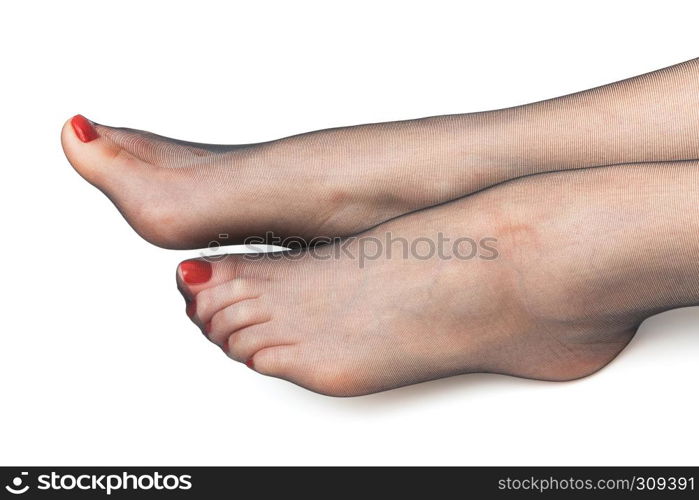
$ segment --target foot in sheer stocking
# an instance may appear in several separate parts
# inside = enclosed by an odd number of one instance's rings
[[[231,357],[267,375],[283,378],[315,391],[336,396],[358,395],[467,372],[488,372],[555,381],[575,379],[598,371],[622,350],[645,318],[665,310],[699,303],[699,216],[699,164],[694,162],[597,168],[532,176],[503,184],[460,200],[395,219],[357,237],[342,251],[335,245],[316,247],[294,259],[265,255],[254,260],[238,255],[213,263],[200,260],[182,262],[178,271],[179,284],[188,301],[188,312],[198,326]],[[386,244],[378,254],[375,246],[390,234],[392,242],[390,259]],[[376,257],[361,261],[362,254]]]
[[[529,174],[609,164],[699,158],[699,92],[695,91],[699,75],[699,59],[659,71],[577,94],[505,110],[325,130],[256,145],[220,146],[186,143],[139,131],[98,125],[78,116],[65,123],[61,140],[69,161],[83,177],[103,191],[115,204],[137,232],[156,245],[174,248],[202,248],[223,233],[230,235],[224,243],[239,243],[247,236],[262,236],[271,232],[280,237],[348,236],[397,216],[460,197],[498,183]]]

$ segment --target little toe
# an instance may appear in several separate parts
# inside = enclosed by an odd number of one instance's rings
[[[252,369],[261,374],[293,381],[293,373],[297,366],[298,349],[296,345],[288,344],[282,344],[262,348],[252,353],[246,358],[242,358],[247,366]],[[240,353],[244,355],[248,353]]]
[[[235,360],[247,364],[250,368],[254,363],[253,358],[257,352],[271,347],[292,345],[291,341],[269,326],[272,322],[262,323],[241,329],[227,337],[222,347],[229,357]]]

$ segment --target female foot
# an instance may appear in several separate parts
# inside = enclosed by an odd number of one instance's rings
[[[264,374],[283,378],[319,393],[340,396],[367,394],[417,382],[469,372],[490,372],[547,380],[570,380],[593,373],[611,361],[628,343],[643,319],[660,311],[699,303],[699,218],[695,215],[699,194],[699,163],[683,163],[600,168],[534,176],[513,181],[454,202],[399,218],[342,243],[313,248],[301,253],[234,256],[212,263],[202,260],[186,261],[178,268],[178,283],[188,301],[188,313],[207,336],[233,358]]]
[[[213,241],[225,244],[240,243],[247,237],[274,234],[279,237],[315,238],[351,235],[402,214],[464,196],[497,183],[534,173],[620,163],[679,160],[699,157],[699,96],[695,89],[699,73],[699,60],[694,60],[664,70],[562,98],[504,110],[326,130],[256,145],[240,146],[215,146],[182,142],[139,131],[96,125],[79,116],[66,122],[61,137],[67,158],[82,176],[107,194],[138,233],[154,244],[170,248],[203,248]]]

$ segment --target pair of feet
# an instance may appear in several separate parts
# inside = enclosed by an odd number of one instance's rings
[[[696,206],[699,190],[696,162],[651,162],[657,158],[635,158],[643,163],[593,168],[599,161],[565,146],[568,156],[542,153],[551,162],[532,160],[526,151],[494,147],[487,126],[502,127],[502,118],[467,115],[324,131],[253,146],[212,146],[178,141],[139,131],[97,125],[78,115],[64,125],[61,141],[69,161],[83,177],[106,194],[141,237],[166,248],[203,248],[223,233],[230,235],[226,243],[243,242],[247,237],[270,235],[301,238],[344,237],[291,255],[228,256],[211,262],[204,259],[182,262],[176,277],[187,302],[187,313],[203,332],[232,358],[261,373],[286,379],[320,393],[342,396],[366,394],[426,380],[470,372],[489,372],[549,380],[571,380],[598,371],[623,349],[644,319],[658,312],[699,302]],[[676,160],[686,152],[675,148],[661,159]],[[605,157],[625,154],[623,148]]]

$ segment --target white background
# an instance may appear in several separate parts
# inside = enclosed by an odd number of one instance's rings
[[[699,309],[676,311],[647,321],[629,347],[607,369],[585,380],[557,384],[481,375],[463,376],[355,399],[333,399],[312,393],[280,380],[265,378],[229,360],[203,338],[185,316],[183,302],[173,283],[176,263],[197,253],[161,250],[139,239],[103,195],[79,178],[62,155],[58,136],[62,122],[77,112],[107,124],[146,129],[175,138],[214,143],[249,143],[327,127],[505,107],[568,93],[660,68],[699,56],[696,2],[422,2],[122,2],[4,2],[0,8],[0,141],[0,202],[2,222],[2,319],[0,334],[0,464],[132,464],[136,465],[341,464],[699,464],[696,390],[699,350]]]

